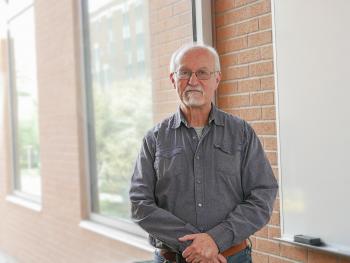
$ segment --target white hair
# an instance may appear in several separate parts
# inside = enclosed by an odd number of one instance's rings
[[[170,71],[171,73],[175,71],[181,57],[186,53],[191,50],[200,49],[206,50],[214,56],[215,67],[215,71],[220,71],[220,63],[219,56],[215,48],[212,47],[201,43],[193,42],[194,43],[189,43],[184,45],[175,51],[172,55],[170,62]]]

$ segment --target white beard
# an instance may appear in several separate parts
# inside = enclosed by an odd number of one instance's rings
[[[187,106],[192,107],[199,107],[204,105],[205,103],[204,95],[203,93],[203,89],[200,87],[187,87],[183,93],[182,98],[183,103]],[[188,90],[197,90],[195,91],[190,91]]]

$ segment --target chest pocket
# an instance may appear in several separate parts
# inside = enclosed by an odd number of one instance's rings
[[[227,146],[228,145],[218,144],[214,144],[214,153],[215,167],[215,171],[222,174],[222,175],[231,177],[234,176],[240,176],[241,160],[241,153],[240,148],[232,149]]]
[[[157,173],[157,177],[159,178],[167,176],[176,176],[174,175],[179,174],[183,173],[184,161],[185,163],[184,156],[184,148],[182,147],[168,148],[163,148],[159,147],[156,152],[155,156],[155,160],[154,167]]]

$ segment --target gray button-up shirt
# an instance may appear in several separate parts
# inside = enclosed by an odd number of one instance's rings
[[[181,252],[188,246],[190,242],[183,243],[177,240],[183,235],[204,232],[208,233],[215,241],[221,252],[235,244],[239,243],[264,226],[268,221],[272,212],[278,186],[269,163],[258,138],[247,122],[224,112],[212,106],[208,124],[204,129],[200,140],[194,129],[189,126],[180,110],[169,118],[164,120],[147,133],[143,140],[142,146],[136,162],[131,184],[130,195],[133,220],[149,233],[154,245],[156,239]]]

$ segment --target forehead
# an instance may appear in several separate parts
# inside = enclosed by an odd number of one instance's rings
[[[192,69],[197,68],[205,67],[209,68],[213,68],[215,63],[214,55],[209,51],[205,49],[196,48],[194,49],[190,49],[179,55],[178,64],[179,67],[184,67]]]

